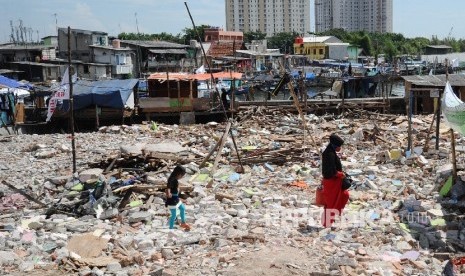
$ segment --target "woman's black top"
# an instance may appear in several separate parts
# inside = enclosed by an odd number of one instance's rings
[[[337,173],[337,171],[342,171],[342,165],[340,159],[337,155],[335,150],[331,144],[329,144],[324,151],[322,155],[322,170],[323,176],[325,179],[329,179],[334,177]]]

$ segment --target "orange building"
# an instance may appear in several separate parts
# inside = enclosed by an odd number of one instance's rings
[[[243,32],[229,31],[225,31],[221,28],[217,27],[215,28],[209,28],[204,30],[205,40],[205,42],[209,42],[228,41],[236,41],[236,43],[242,43],[243,39]]]

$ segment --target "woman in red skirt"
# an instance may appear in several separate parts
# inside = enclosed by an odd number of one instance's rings
[[[342,190],[342,181],[345,176],[342,170],[342,165],[340,159],[337,154],[340,150],[344,142],[340,137],[333,133],[329,138],[330,142],[322,154],[322,168],[323,178],[322,182],[323,186],[323,196],[325,204],[322,219],[322,225],[325,227],[330,227],[335,220],[335,218],[342,215],[342,211],[347,203],[349,198],[349,192],[346,190]]]

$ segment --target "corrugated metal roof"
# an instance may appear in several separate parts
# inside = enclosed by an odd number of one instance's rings
[[[179,48],[184,49],[190,46],[184,45],[170,42],[162,41],[150,41],[132,40],[121,40],[121,43],[124,43],[138,46],[148,48]]]
[[[277,52],[266,52],[266,53],[254,51],[248,50],[236,50],[236,53],[247,54],[247,55],[256,56],[273,56],[275,57],[284,56],[284,54]]]
[[[89,47],[94,48],[106,49],[110,50],[119,51],[133,51],[132,49],[128,47],[124,47],[116,48],[112,46],[108,46],[94,45],[89,45]]]
[[[406,81],[416,86],[431,87],[445,87],[446,81],[446,75],[415,75],[411,76],[405,76],[401,77]],[[451,86],[465,86],[465,75],[459,74],[450,74],[448,78]]]
[[[51,49],[55,48],[55,46],[49,45],[33,44],[21,45],[9,43],[7,44],[0,45],[0,50],[38,50]]]
[[[452,47],[445,45],[429,45],[425,47],[429,48],[442,49],[452,49]]]
[[[303,37],[303,42],[306,43],[319,43],[332,42],[336,43],[339,42],[343,42],[337,38],[333,36],[310,36],[308,37]]]
[[[60,65],[53,64],[47,63],[32,62],[26,61],[19,61],[17,62],[10,62],[11,64],[15,64],[30,65],[34,66],[51,67],[60,67]]]
[[[350,44],[351,43],[346,43],[343,42],[339,43],[325,43],[326,45],[333,46],[349,46]]]
[[[148,78],[148,80],[153,80],[166,81],[169,77],[169,80],[174,80],[178,81],[183,80],[185,81],[190,80],[207,80],[211,78],[211,74],[209,73],[196,74],[182,73],[168,73],[164,72],[162,73],[157,73],[151,74]],[[241,79],[242,77],[242,73],[236,72],[216,72],[218,73],[213,73],[213,77],[215,78],[222,79]]]
[[[150,49],[149,52],[156,54],[187,54],[187,51],[184,49]]]

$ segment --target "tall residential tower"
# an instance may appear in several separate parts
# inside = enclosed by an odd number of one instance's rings
[[[315,0],[315,31],[318,33],[337,28],[341,28],[347,31],[363,31],[385,33],[393,32],[393,0]]]
[[[248,32],[259,31],[268,35],[266,36],[272,36],[281,32],[294,32],[304,35],[310,32],[310,0],[225,0],[226,22],[226,29],[229,31],[237,31]]]

